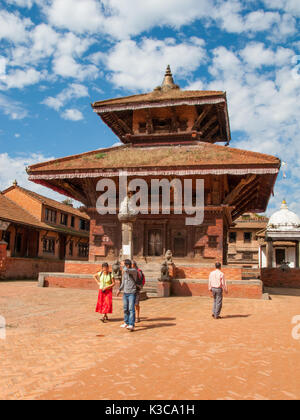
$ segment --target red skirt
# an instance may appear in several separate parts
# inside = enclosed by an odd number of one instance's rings
[[[99,290],[98,300],[96,308],[96,312],[100,313],[101,314],[105,314],[112,313],[112,289],[110,289],[103,292],[102,290]]]

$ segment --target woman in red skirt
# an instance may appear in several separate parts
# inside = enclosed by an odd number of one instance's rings
[[[102,263],[102,270],[98,272],[93,276],[95,280],[99,286],[99,291],[98,300],[96,308],[96,312],[103,314],[102,323],[109,319],[107,315],[112,313],[112,290],[115,284],[115,282],[112,274],[109,270],[109,265],[106,263]]]

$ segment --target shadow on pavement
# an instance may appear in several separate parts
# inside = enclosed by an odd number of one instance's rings
[[[141,317],[141,321],[145,320],[145,321],[149,322],[162,321],[173,321],[177,319],[174,317],[157,318],[150,318],[150,319],[146,317]]]
[[[160,324],[155,324],[144,326],[140,326],[140,324],[136,325],[135,330],[135,332],[138,332],[150,329],[152,329],[166,327],[176,326],[178,324],[174,323],[158,323]]]
[[[251,316],[250,314],[245,315],[241,315],[237,314],[238,315],[229,315],[221,316],[221,319],[225,319],[238,318],[247,318]]]

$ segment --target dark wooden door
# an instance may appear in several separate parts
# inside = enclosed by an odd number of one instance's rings
[[[174,239],[174,256],[177,257],[185,257],[186,255],[186,248],[185,239],[179,237]]]
[[[60,247],[60,253],[59,257],[61,260],[65,259],[66,255],[66,236],[64,235],[60,235],[60,241],[59,239]]]
[[[148,236],[148,255],[151,256],[161,256],[163,252],[162,241],[162,231],[158,229],[154,229],[149,231]]]
[[[276,265],[281,265],[284,261],[285,263],[286,258],[285,257],[285,249],[276,249],[275,253],[276,255]]]

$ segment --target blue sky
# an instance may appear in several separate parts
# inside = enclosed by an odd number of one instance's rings
[[[300,41],[299,36],[300,0],[184,0],[26,0],[0,0],[0,189],[5,189],[16,177],[20,184],[56,198],[54,193],[28,182],[24,168],[29,164],[112,145],[119,141],[92,111],[90,103],[96,100],[150,91],[162,81],[166,65],[170,63],[176,82],[184,89],[216,89],[227,91],[232,133],[231,146],[273,154],[285,161],[286,178],[280,173],[274,196],[271,200],[268,213],[278,207],[282,198],[286,198],[291,209],[300,214],[300,190],[298,186],[300,178]]]

